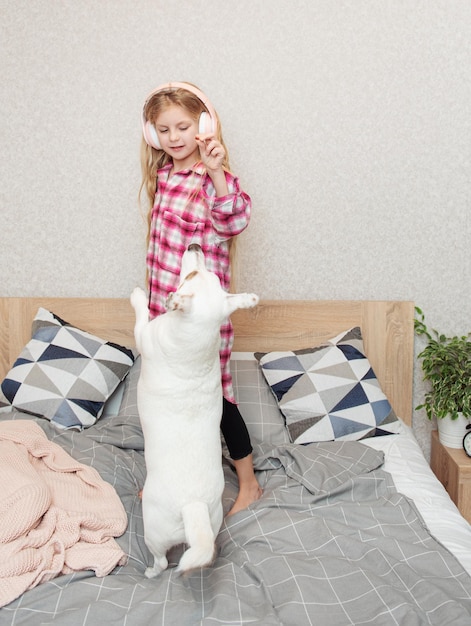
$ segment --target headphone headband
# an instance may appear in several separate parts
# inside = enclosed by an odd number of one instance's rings
[[[179,82],[171,82],[160,85],[149,94],[145,101],[142,112],[142,126],[144,138],[147,144],[156,149],[160,150],[161,148],[157,133],[153,124],[148,121],[145,114],[146,107],[150,99],[156,94],[162,91],[182,89],[195,95],[202,103],[206,108],[208,112],[202,112],[199,121],[199,133],[205,133],[210,132],[217,133],[217,116],[214,108],[208,98],[202,91],[190,84]]]

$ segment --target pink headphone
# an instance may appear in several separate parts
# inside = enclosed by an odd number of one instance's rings
[[[146,119],[145,110],[148,102],[155,94],[161,91],[168,90],[183,89],[194,94],[205,106],[209,112],[203,111],[199,119],[199,133],[217,133],[217,115],[211,103],[204,93],[197,88],[187,83],[175,82],[171,82],[159,86],[148,95],[144,104],[142,114],[142,126],[144,139],[148,145],[160,151],[161,148],[157,132],[153,124]]]

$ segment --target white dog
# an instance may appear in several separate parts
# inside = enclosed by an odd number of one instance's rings
[[[180,559],[177,571],[184,572],[209,565],[215,555],[215,539],[221,525],[223,516],[221,497],[224,485],[220,431],[223,398],[219,355],[221,323],[236,309],[253,307],[259,302],[256,294],[228,294],[222,288],[216,275],[207,271],[201,248],[193,243],[183,255],[179,288],[168,297],[166,313],[150,321],[146,294],[137,287],[130,297],[136,314],[135,333],[136,344],[141,356],[141,372],[138,384],[138,406],[144,437],[147,475],[142,495],[145,541],[154,558],[154,564],[144,572],[151,579],[168,567],[166,553],[173,546],[184,542],[189,546]]]

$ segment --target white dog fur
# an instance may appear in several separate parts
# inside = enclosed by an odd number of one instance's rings
[[[150,321],[146,294],[137,287],[130,297],[136,316],[134,335],[141,358],[141,370],[138,386],[138,408],[144,436],[147,475],[142,495],[145,542],[154,557],[153,566],[146,569],[146,577],[153,578],[168,567],[166,553],[174,545],[185,543],[189,546],[179,561],[178,571],[185,572],[208,565],[214,560],[216,536],[221,526],[223,515],[221,498],[224,485],[220,431],[222,411],[222,391],[219,353],[221,324],[236,309],[253,307],[259,302],[256,294],[229,294],[222,289],[216,275],[206,270],[203,254],[199,246],[191,244],[183,256],[179,288],[168,297],[166,313]]]

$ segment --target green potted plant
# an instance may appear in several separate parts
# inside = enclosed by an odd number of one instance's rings
[[[416,315],[414,322],[415,334],[425,338],[427,343],[424,349],[418,354],[418,358],[422,360],[423,380],[429,384],[429,389],[425,394],[423,403],[416,407],[417,410],[424,408],[429,419],[436,418],[440,439],[445,446],[461,448],[467,424],[471,418],[471,335],[447,337],[434,329],[429,330],[425,322],[424,314],[419,307],[415,307]]]

